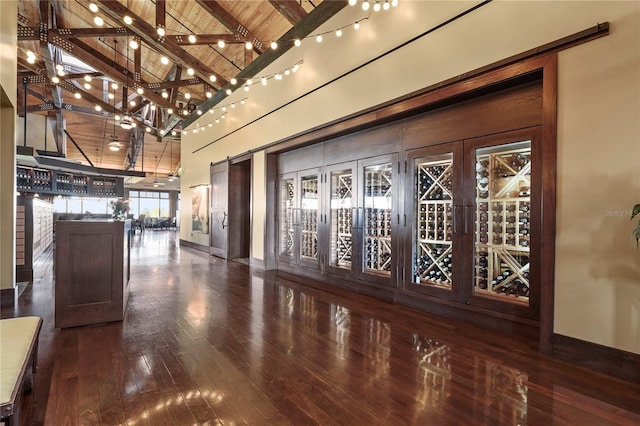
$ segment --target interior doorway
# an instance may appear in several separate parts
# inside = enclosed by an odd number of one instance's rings
[[[229,171],[229,210],[228,247],[228,259],[249,263],[250,257],[251,225],[251,158],[247,158],[242,161],[230,164]]]

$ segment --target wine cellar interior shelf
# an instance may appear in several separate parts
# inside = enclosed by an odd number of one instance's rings
[[[80,174],[29,167],[18,166],[16,171],[17,177],[17,190],[20,192],[33,192],[49,194],[84,196],[115,196],[119,197],[124,196],[124,184],[122,178],[114,177],[107,177],[89,176]]]

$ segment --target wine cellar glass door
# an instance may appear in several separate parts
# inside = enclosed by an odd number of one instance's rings
[[[455,142],[412,151],[408,156],[408,164],[411,168],[409,179],[413,188],[407,194],[406,206],[412,206],[409,216],[412,224],[412,256],[405,259],[405,271],[411,271],[410,282],[404,282],[405,287],[414,291],[435,296],[444,299],[459,300],[462,294],[461,259],[461,238],[462,192],[462,142]]]
[[[326,266],[328,271],[342,275],[351,275],[354,271],[355,260],[354,256],[357,249],[354,245],[356,240],[355,235],[357,224],[357,195],[356,162],[331,166],[327,166],[325,175],[329,186],[328,197],[328,226],[330,234],[328,239],[329,247],[325,252],[329,254]]]
[[[359,196],[358,211],[360,250],[362,257],[359,262],[359,279],[381,284],[394,286],[396,282],[396,267],[397,261],[394,249],[397,245],[396,240],[396,225],[400,219],[396,204],[397,192],[397,155],[390,155],[368,160],[359,161]]]
[[[279,213],[277,216],[279,221],[278,226],[278,238],[277,257],[279,261],[283,261],[289,263],[295,263],[296,243],[295,230],[297,210],[296,205],[296,194],[295,173],[281,176],[278,182]]]
[[[299,182],[300,190],[300,201],[297,243],[299,250],[298,254],[299,264],[317,268],[319,267],[319,258],[318,233],[320,200],[319,170],[314,170],[309,172],[300,172]]]
[[[472,254],[473,266],[469,271],[471,284],[464,299],[475,305],[524,316],[534,316],[536,311],[533,301],[537,295],[531,278],[538,275],[533,268],[532,233],[539,218],[534,207],[536,201],[533,189],[537,188],[534,161],[535,134],[531,133],[497,141],[487,138],[476,141],[467,141],[465,146],[467,179],[465,218],[469,233],[465,237],[465,251]]]

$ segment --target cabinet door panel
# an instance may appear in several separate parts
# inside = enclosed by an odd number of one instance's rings
[[[213,165],[211,171],[211,203],[210,238],[210,254],[228,259],[228,196],[229,174],[229,162]]]
[[[466,190],[467,202],[465,207],[468,214],[466,225],[469,231],[465,238],[465,251],[471,261],[467,277],[469,284],[466,288],[464,298],[469,304],[522,316],[534,316],[536,302],[532,304],[532,298],[537,297],[537,287],[534,283],[538,271],[534,269],[536,247],[532,247],[532,234],[535,235],[539,218],[534,204],[538,201],[530,192],[537,187],[534,179],[538,179],[534,158],[538,140],[536,131],[526,131],[465,142],[466,180]]]
[[[357,182],[354,162],[335,166],[327,167],[326,171],[328,190],[328,216],[329,246],[327,252],[327,268],[329,272],[345,275],[353,274],[353,268],[356,263],[354,257],[356,252],[354,247],[357,216]]]
[[[393,186],[397,184],[397,155],[388,155],[374,159],[364,160],[359,163],[359,199],[360,215],[358,219],[361,225],[359,238],[362,245],[359,271],[361,279],[395,287],[397,270],[394,249],[397,245],[395,235],[397,228],[399,215],[396,204],[398,188]]]
[[[412,227],[411,238],[411,256],[405,260],[405,269],[413,272],[405,284],[405,287],[414,291],[452,300],[459,300],[461,296],[462,280],[460,265],[462,264],[461,235],[461,219],[463,199],[462,194],[462,142],[456,142],[413,151],[407,156],[411,171],[405,183],[412,186],[412,190],[407,191],[406,205],[410,207]]]
[[[319,267],[318,236],[319,215],[320,203],[320,189],[319,170],[314,170],[300,175],[299,180],[300,189],[299,226],[297,241],[299,249],[299,263],[308,266]]]
[[[295,242],[295,231],[294,220],[296,215],[295,192],[296,194],[295,177],[291,175],[286,175],[279,178],[278,189],[279,210],[278,217],[278,238],[277,255],[279,260],[290,262],[294,262]]]

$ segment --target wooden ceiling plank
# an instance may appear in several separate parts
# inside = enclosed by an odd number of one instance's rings
[[[169,39],[164,39],[164,43],[158,42],[158,36],[155,28],[136,15],[124,5],[116,1],[100,0],[95,0],[94,3],[99,6],[104,13],[117,22],[123,24],[122,18],[126,15],[133,17],[133,23],[128,27],[148,45],[153,49],[169,58],[176,63],[185,65],[194,69],[195,73],[203,79],[208,79],[211,74],[215,75],[217,80],[217,84],[223,86],[228,82],[225,78],[207,67],[204,63],[183,49],[176,43]]]
[[[324,1],[278,40],[278,50],[269,49],[246,67],[236,76],[239,82],[236,86],[227,85],[229,89],[234,90],[239,88],[243,82],[250,78],[254,77],[290,49],[294,46],[294,40],[299,39],[303,39],[341,10],[348,5],[346,0],[338,1]],[[223,89],[213,94],[212,98],[206,100],[189,116],[184,119],[182,125],[185,128],[202,116],[197,114],[197,109],[204,113],[227,97]],[[196,0],[200,2],[205,0]]]
[[[262,54],[264,50],[262,41],[257,37],[244,25],[240,22],[215,0],[196,0],[199,5],[223,25],[235,34],[243,38],[244,42],[249,41],[253,44],[253,49],[257,54]]]
[[[269,3],[284,17],[293,25],[295,25],[307,15],[306,10],[295,0],[269,0]]]

